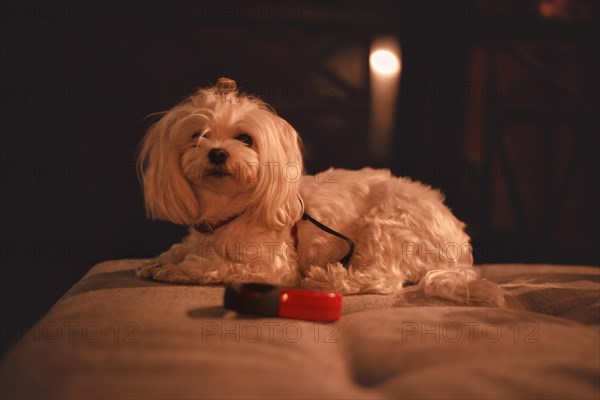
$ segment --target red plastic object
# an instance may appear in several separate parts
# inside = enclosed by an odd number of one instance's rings
[[[316,321],[335,321],[339,319],[341,315],[342,303],[342,296],[338,293],[307,290],[287,289],[281,289],[280,294],[278,316],[282,318],[289,318]]]
[[[287,289],[269,284],[255,283],[243,283],[226,286],[224,296],[224,307],[241,313],[252,314],[270,318],[274,317],[300,319],[314,321],[335,321],[340,318],[342,306],[342,294],[331,292],[296,289]]]

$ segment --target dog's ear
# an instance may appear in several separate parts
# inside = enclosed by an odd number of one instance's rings
[[[272,228],[279,229],[291,226],[300,219],[304,208],[298,197],[301,178],[304,172],[302,156],[302,147],[300,139],[294,128],[284,120],[268,111],[262,111],[269,114],[269,118],[264,118],[261,127],[262,132],[259,151],[260,157],[260,168],[257,185],[251,204],[253,204],[255,218],[265,223]]]
[[[191,224],[199,212],[199,205],[189,184],[181,172],[180,153],[174,140],[171,128],[176,121],[176,112],[172,110],[151,126],[142,141],[137,162],[138,175],[143,189],[147,215],[153,219],[165,220],[179,224]]]

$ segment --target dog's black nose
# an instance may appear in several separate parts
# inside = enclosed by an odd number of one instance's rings
[[[214,148],[209,151],[208,156],[210,162],[217,165],[225,163],[229,155],[228,155],[227,151],[224,150],[220,148]]]

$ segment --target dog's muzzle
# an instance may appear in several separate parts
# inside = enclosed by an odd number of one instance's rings
[[[208,156],[209,161],[213,164],[218,165],[224,164],[229,156],[228,152],[226,150],[219,148],[214,148],[209,151]]]

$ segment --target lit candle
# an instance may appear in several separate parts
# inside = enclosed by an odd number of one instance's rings
[[[386,163],[390,161],[390,156],[392,133],[394,126],[395,106],[397,98],[402,65],[401,60],[400,45],[394,37],[385,37],[374,40],[371,47],[370,61],[371,97],[370,136],[370,148],[371,154],[375,160],[381,163]]]

